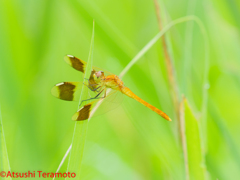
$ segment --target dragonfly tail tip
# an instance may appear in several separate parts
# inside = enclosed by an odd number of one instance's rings
[[[166,119],[166,120],[171,122],[172,120],[172,119],[168,117],[164,119]]]

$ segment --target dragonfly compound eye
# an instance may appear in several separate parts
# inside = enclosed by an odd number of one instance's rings
[[[102,76],[104,74],[103,71],[97,71],[95,74],[97,77],[98,78]]]

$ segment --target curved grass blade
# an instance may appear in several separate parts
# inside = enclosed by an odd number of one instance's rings
[[[72,147],[70,153],[67,171],[76,173],[76,178],[79,179],[80,177],[81,166],[83,153],[84,151],[84,147],[86,139],[88,124],[88,120],[84,120],[86,121],[78,121],[75,123],[74,134],[73,133]],[[85,77],[86,78],[90,76],[92,68],[93,49],[94,41],[94,20],[93,23],[92,37],[91,41],[89,55],[87,64],[86,71],[84,75],[84,80],[86,81]],[[79,101],[79,106],[82,99],[87,99],[88,97],[88,89],[86,86],[82,86],[82,90],[81,95]]]
[[[177,19],[172,21],[163,28],[158,34],[154,36],[154,38],[149,41],[140,51],[128,64],[123,70],[120,74],[119,77],[122,78],[136,62],[158,41],[159,37],[160,38],[172,27],[177,24],[193,20],[194,21],[199,25],[201,30],[202,30],[202,24],[200,20],[196,16],[190,15],[192,16],[187,16],[180,18]]]
[[[0,172],[4,171],[6,172],[10,171],[10,166],[8,156],[6,144],[5,139],[3,127],[2,118],[1,109],[1,105],[0,108]],[[9,177],[7,178],[2,178],[8,180],[12,179],[13,178]]]

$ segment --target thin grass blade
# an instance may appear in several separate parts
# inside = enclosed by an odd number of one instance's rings
[[[87,133],[88,124],[88,120],[83,120],[85,121],[79,121],[75,123],[74,133],[73,136],[72,147],[70,153],[68,165],[68,169],[67,171],[72,173],[72,172],[76,173],[76,178],[79,179],[80,177],[81,166],[84,149]],[[93,26],[92,37],[91,41],[89,55],[86,70],[84,77],[84,81],[85,79],[85,78],[89,77],[92,69],[93,49],[94,41],[94,23],[93,21]],[[82,92],[80,97],[79,104],[80,106],[80,102],[84,99],[87,99],[88,97],[88,88],[85,86],[82,87]],[[69,177],[65,179],[70,179]]]
[[[180,18],[177,19],[172,21],[168,24],[156,35],[142,48],[139,52],[128,64],[123,70],[120,74],[119,77],[122,78],[136,62],[158,41],[158,39],[161,37],[172,27],[177,24],[189,21],[194,21],[199,25],[201,30],[202,30],[202,24],[200,20],[195,16],[191,15],[192,16],[187,16]]]
[[[7,173],[9,170],[10,172],[10,166],[8,156],[6,144],[4,133],[2,118],[1,109],[1,105],[0,107],[0,172],[4,172],[3,171]],[[13,178],[9,177],[7,178],[2,178],[8,180],[9,180]],[[4,175],[5,174],[0,174],[0,175]]]

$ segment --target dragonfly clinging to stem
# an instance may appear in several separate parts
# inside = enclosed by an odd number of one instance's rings
[[[125,86],[123,82],[118,76],[113,74],[107,75],[103,71],[98,68],[93,67],[91,74],[88,80],[88,84],[84,84],[92,91],[96,93],[95,97],[81,101],[97,100],[105,98],[112,94],[106,95],[107,88],[115,91],[119,91],[129,97],[134,99],[150,109],[158,114],[168,121],[172,121],[167,114],[150,104],[145,101],[132,92],[129,88]],[[51,92],[54,96],[63,100],[71,101],[79,99],[77,92],[83,84],[79,82],[64,82],[57,84],[53,87]],[[75,69],[84,73],[85,73],[86,62],[82,60],[71,55],[67,55],[63,58],[67,63]],[[82,107],[73,115],[72,120],[80,121],[88,119],[90,116],[91,109],[94,103],[90,102]]]

